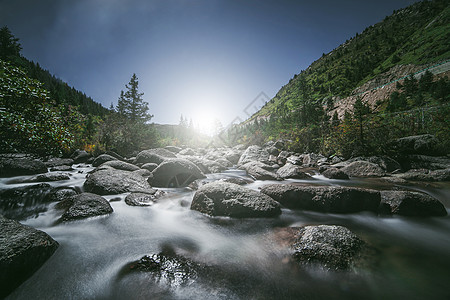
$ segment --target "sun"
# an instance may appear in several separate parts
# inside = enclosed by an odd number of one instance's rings
[[[192,122],[195,130],[196,130],[200,133],[205,134],[209,136],[213,136],[219,133],[223,128],[222,121],[221,123],[219,115],[216,111],[206,108],[197,110],[192,117]]]

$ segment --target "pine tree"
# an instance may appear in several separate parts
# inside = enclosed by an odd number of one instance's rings
[[[19,39],[14,37],[7,26],[3,26],[5,27],[0,28],[0,59],[7,60],[8,60],[12,57],[18,57],[20,56],[20,52],[22,48],[19,42],[18,43]]]
[[[133,74],[129,82],[126,86],[126,90],[125,92],[122,90],[118,100],[117,111],[121,116],[134,122],[139,121],[144,123],[150,120],[153,116],[148,113],[149,108],[147,103],[143,101],[142,97],[145,93],[139,93],[138,86],[139,83],[136,74]]]

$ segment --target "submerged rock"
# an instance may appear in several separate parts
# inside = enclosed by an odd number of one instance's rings
[[[40,160],[27,157],[2,156],[1,156],[0,159],[0,177],[9,177],[27,175],[32,175],[37,174],[44,173],[48,172],[47,166]]]
[[[134,172],[119,170],[107,167],[95,170],[93,173],[89,174],[84,184],[85,191],[101,195],[106,195],[119,194],[127,192],[145,192],[150,191],[151,187],[144,177]]]
[[[317,264],[323,265],[325,268],[333,270],[345,270],[366,265],[370,253],[374,251],[366,243],[353,233],[346,227],[331,225],[319,225],[315,226],[306,226],[299,229],[292,247],[294,251],[293,258],[300,263]]]
[[[49,184],[43,183],[35,185],[18,187],[0,191],[0,214],[3,214],[5,217],[17,220],[25,219],[32,216],[36,216],[40,213],[46,211],[49,203],[53,200],[47,196],[54,190]]]
[[[263,217],[272,217],[280,215],[281,211],[279,203],[275,201],[271,198],[259,192],[231,183],[217,181],[202,186],[196,191],[190,208],[212,216],[226,216],[242,218]]]
[[[158,190],[153,190],[153,192],[151,193],[132,193],[126,196],[125,201],[126,204],[132,206],[150,206],[154,204],[159,198],[166,194],[164,191]]]
[[[429,216],[446,216],[447,212],[443,204],[438,200],[426,194],[417,192],[405,191],[382,191],[381,196],[380,213],[395,214],[410,216],[418,216],[422,217]]]
[[[205,178],[205,176],[199,168],[193,163],[187,160],[183,159],[171,159],[160,164],[157,168],[152,171],[153,177],[149,178],[151,184],[156,187],[183,187],[188,186],[192,182],[198,179]]]
[[[62,215],[58,221],[69,221],[82,219],[90,217],[102,215],[109,214],[113,212],[112,208],[108,201],[102,197],[98,195],[90,193],[83,193],[71,197],[58,203],[57,208],[65,208],[66,210]]]
[[[305,186],[286,184],[274,184],[264,186],[260,191],[269,196],[287,208],[309,210],[322,212],[339,213],[352,213],[362,211],[368,211],[377,212],[380,201],[380,193],[374,190],[348,187],[326,186]]]
[[[0,298],[4,298],[42,266],[45,262],[58,248],[59,244],[44,232],[35,229],[21,224],[15,221],[7,219],[0,215],[0,283],[1,287],[0,292]]]

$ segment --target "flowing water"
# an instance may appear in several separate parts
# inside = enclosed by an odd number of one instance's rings
[[[31,277],[12,293],[7,299],[400,299],[450,299],[450,217],[428,218],[411,218],[395,216],[382,217],[371,213],[341,214],[329,214],[283,209],[280,217],[272,219],[237,219],[222,217],[210,217],[189,209],[194,192],[188,188],[166,189],[169,195],[150,207],[133,207],[126,205],[123,199],[127,194],[104,197],[111,201],[114,211],[111,215],[54,225],[62,212],[53,209],[54,204],[50,204],[47,211],[21,222],[44,231],[58,241],[60,246],[52,257]],[[298,266],[288,261],[289,251],[274,242],[273,233],[279,227],[311,225],[309,224],[333,224],[346,226],[370,244],[379,249],[379,263],[369,270],[358,270],[351,272],[328,271],[315,266]],[[186,282],[168,282],[155,280],[149,274],[141,272],[120,276],[122,269],[129,263],[149,254],[157,254],[167,247],[199,264],[209,266],[213,271]],[[353,180],[349,181],[331,180],[316,174],[314,180],[293,180],[285,181],[307,184],[336,185],[346,185],[388,189],[393,187],[374,180]],[[450,202],[450,184],[415,189],[429,193],[443,202],[449,212]],[[92,167],[82,166],[71,172],[71,181],[51,183],[56,186],[70,186],[82,190],[85,174]],[[209,175],[207,180],[231,177],[246,177],[245,172],[238,170],[230,170],[223,173]],[[255,190],[271,181],[257,181],[247,186]],[[19,185],[6,183],[12,179],[1,179],[0,188],[14,187]]]

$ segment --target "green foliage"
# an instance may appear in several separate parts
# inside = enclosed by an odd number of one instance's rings
[[[0,59],[0,149],[4,152],[20,152],[35,153],[40,155],[59,154],[64,151],[68,151],[73,142],[73,136],[64,124],[60,112],[51,102],[47,92],[38,81],[29,78],[24,71],[5,62]]]
[[[22,49],[18,39],[14,37],[7,26],[3,26],[5,27],[0,28],[0,59],[4,60],[8,60],[10,58],[20,56],[20,52]]]

